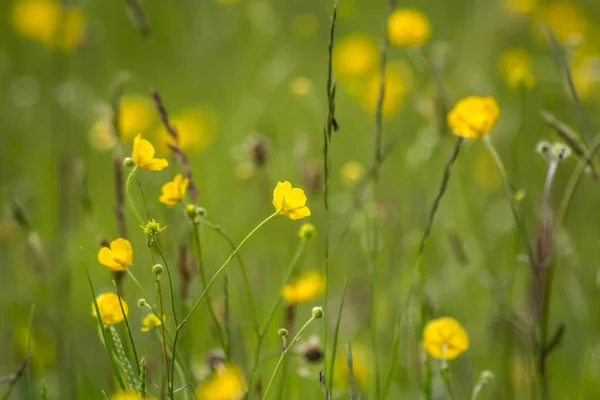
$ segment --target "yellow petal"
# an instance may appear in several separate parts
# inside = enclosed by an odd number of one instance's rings
[[[167,160],[165,159],[153,158],[147,162],[140,164],[140,167],[146,170],[157,171],[159,171],[165,168],[169,165]]]
[[[303,190],[299,188],[292,188],[285,197],[285,203],[287,208],[294,209],[299,208],[305,206],[307,199],[305,194]]]
[[[307,207],[305,206],[294,210],[287,214],[290,219],[296,220],[301,219],[307,217],[311,215],[311,210]]]
[[[278,182],[273,194],[273,203],[277,211],[283,209],[283,200],[284,198],[292,188],[292,184],[288,181]]]
[[[111,242],[110,246],[113,253],[113,257],[118,258],[122,262],[123,266],[130,266],[133,262],[133,256],[132,247],[129,241],[123,238],[119,238],[112,242]]]
[[[102,247],[98,254],[98,261],[103,265],[113,270],[118,271],[123,271],[124,267],[119,263],[114,260],[113,253],[110,249],[106,247]]]

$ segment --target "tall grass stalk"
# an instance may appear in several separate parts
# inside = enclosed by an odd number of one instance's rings
[[[138,355],[132,333],[128,318],[126,314],[125,310],[123,306],[121,295],[118,290],[118,285],[113,279],[113,283],[115,290],[115,292],[118,298],[119,304],[124,320],[129,339],[131,344],[135,362],[137,370],[138,376],[141,371],[141,367],[140,367]]]
[[[328,386],[329,390],[333,390],[333,382],[334,368],[336,356],[339,334],[339,332],[345,300],[347,285],[347,277],[344,282],[344,286],[342,296],[338,313],[336,325],[334,333],[333,341],[332,354],[329,372],[329,379]]]

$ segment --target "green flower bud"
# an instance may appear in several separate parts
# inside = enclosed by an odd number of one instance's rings
[[[152,270],[153,274],[157,276],[157,277],[162,274],[163,270],[163,266],[159,264],[157,264],[153,266]]]
[[[312,309],[312,313],[313,317],[318,319],[323,318],[324,314],[323,308],[321,307],[315,307]]]
[[[133,159],[129,157],[125,158],[123,163],[125,167],[130,168],[134,167],[136,163],[135,163]]]
[[[138,307],[142,308],[146,306],[147,304],[146,300],[142,298],[141,298],[139,299],[138,299],[137,303]]]
[[[287,329],[283,328],[282,328],[278,330],[278,335],[281,337],[287,337],[289,333]]]

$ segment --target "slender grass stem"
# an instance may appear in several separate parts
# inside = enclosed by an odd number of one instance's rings
[[[165,365],[166,380],[167,382],[167,388],[172,388],[173,384],[171,379],[169,358],[167,349],[166,336],[167,338],[165,325],[164,321],[161,325],[161,330],[163,346],[163,350]],[[159,319],[163,322],[164,309],[163,305],[162,292],[161,288],[159,275],[157,275],[155,280],[155,284],[157,295],[159,315]],[[172,358],[175,359],[174,355]]]
[[[170,299],[172,308],[173,318],[176,326],[178,324],[178,320],[176,310],[174,295],[174,291],[172,277],[168,264],[168,262],[162,251],[157,239],[156,236],[153,236],[152,239],[155,246],[161,257],[168,275],[170,294]]]
[[[137,172],[138,166],[136,165],[131,171],[128,176],[126,182],[125,189],[126,197],[130,207],[134,213],[136,217],[140,222],[143,226],[143,221],[130,192],[130,187],[131,181],[134,177],[136,170]]]
[[[278,371],[282,364],[287,353],[299,339],[302,332],[309,326],[312,321],[316,319],[315,315],[311,317],[298,332],[294,337],[290,343],[283,351],[280,357],[273,373],[268,384],[263,397],[263,400],[267,399],[268,395]]]
[[[118,286],[116,282],[117,281],[113,281],[114,288],[116,293],[118,297],[120,307],[124,320],[126,328],[131,344],[137,371],[138,377],[140,375],[141,371],[138,355],[132,333],[128,318],[124,309],[121,296],[118,290]]]
[[[207,307],[216,330],[219,342],[225,352],[228,361],[230,358],[230,344],[226,340],[223,330],[215,313],[211,296],[207,292],[206,297]],[[200,224],[195,222],[193,228],[193,233],[196,250],[199,274],[202,285],[202,290],[206,289],[207,285],[206,276],[204,266],[201,243],[199,230]]]

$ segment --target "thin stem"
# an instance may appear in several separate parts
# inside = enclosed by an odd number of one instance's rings
[[[125,189],[127,200],[130,206],[136,217],[140,222],[140,224],[143,224],[143,221],[136,207],[130,192],[130,184],[133,177],[138,168],[137,164],[130,172],[126,181]]]
[[[175,304],[174,295],[173,283],[171,273],[166,258],[163,253],[157,240],[156,236],[153,236],[152,239],[163,261],[168,276],[170,292],[170,299],[172,307],[172,311],[175,325],[178,325],[178,321]]]
[[[128,318],[124,309],[121,296],[118,290],[118,287],[116,281],[112,281],[117,295],[120,307],[124,320],[128,334],[132,347],[132,349],[136,365],[138,377],[140,375],[141,369],[137,352],[131,329]]]
[[[442,365],[440,369],[440,373],[443,380],[446,388],[450,397],[450,399],[454,400],[455,398],[452,383],[451,381],[450,370],[446,360],[442,360]]]
[[[284,349],[280,357],[273,373],[265,391],[263,398],[263,400],[267,399],[268,395],[278,371],[286,355],[291,348],[298,340],[301,334],[316,317],[312,316],[304,325],[298,332],[291,341],[289,346]]]
[[[241,256],[238,252],[236,258],[239,264],[243,279],[245,287],[247,299],[253,319],[253,323],[255,332],[258,338],[260,334],[260,330],[257,311],[253,297],[252,292],[247,273],[244,263]],[[221,226],[213,224],[207,221],[203,221],[205,225],[216,232],[224,238],[228,243],[232,252],[236,248],[235,244],[225,232]]]
[[[193,223],[193,233],[196,250],[199,274],[203,291],[207,286],[206,277],[204,267],[201,244],[199,230],[199,223]],[[214,324],[220,344],[225,352],[228,361],[230,358],[230,345],[226,342],[222,328],[216,315],[213,306],[211,296],[207,294],[206,297],[208,310]]]
[[[276,300],[262,329],[260,330],[256,350],[255,349],[254,363],[251,369],[248,382],[247,387],[251,388],[260,360],[260,355],[261,349],[264,339],[278,308],[282,301],[281,295],[279,295]],[[306,246],[306,241],[303,240],[299,246],[290,263],[284,283],[285,284],[289,281],[294,272],[299,259]]]
[[[167,389],[172,387],[171,375],[172,376],[169,372],[170,365],[169,360],[167,349],[166,340],[166,335],[165,324],[162,317],[164,314],[161,286],[160,283],[159,274],[156,277],[155,283],[157,295],[159,312],[160,314],[159,318],[161,322],[161,331],[162,337],[166,376],[167,384]],[[175,358],[173,355],[173,359]]]

